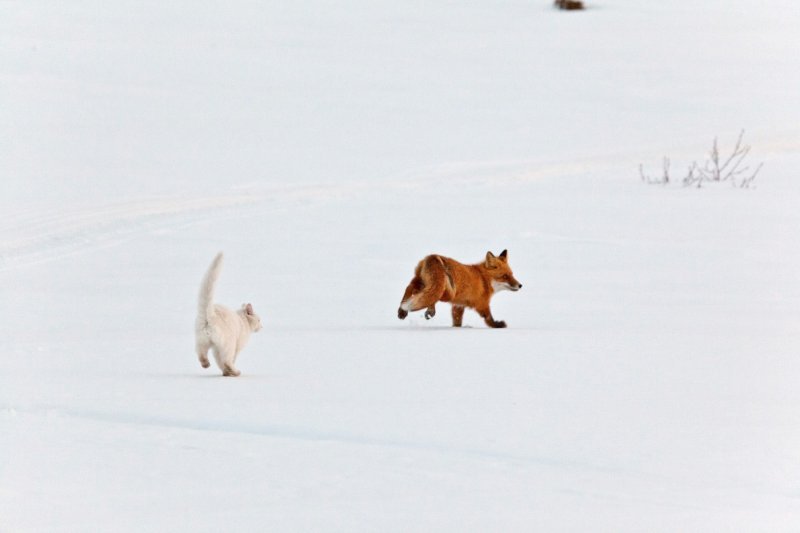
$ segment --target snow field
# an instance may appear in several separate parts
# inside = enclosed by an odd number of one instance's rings
[[[5,358],[0,375],[0,531],[795,531],[800,520],[797,327],[800,304],[799,205],[797,11],[787,0],[764,6],[744,0],[636,4],[608,0],[576,15],[529,2],[297,4],[5,3],[0,8],[0,340]],[[432,252],[469,262],[505,248],[523,290],[494,297],[493,314],[510,328],[491,331],[469,310],[462,330],[450,328],[448,305],[427,323],[419,313],[397,321],[396,308],[418,260]],[[227,254],[216,298],[230,307],[250,300],[266,325],[240,356],[241,378],[226,379],[196,363],[192,333],[199,279],[218,250]],[[726,147],[744,126],[754,161],[766,161],[755,189],[655,187],[638,183],[637,164],[656,170],[665,154],[677,172],[706,152],[715,134]]]

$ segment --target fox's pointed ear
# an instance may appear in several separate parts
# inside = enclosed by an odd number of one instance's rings
[[[506,249],[504,249],[498,257],[504,260],[508,260],[507,259],[508,254]]]
[[[247,315],[253,315],[254,313],[254,311],[252,305],[249,303],[245,304],[243,304],[243,307]]]
[[[486,255],[485,264],[486,268],[496,268],[496,261],[497,259],[491,251],[488,251]]]

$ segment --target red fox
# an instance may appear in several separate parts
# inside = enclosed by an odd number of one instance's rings
[[[484,262],[472,265],[466,265],[450,258],[438,255],[429,255],[419,262],[415,270],[415,274],[405,291],[397,315],[402,321],[410,312],[425,309],[425,318],[429,319],[435,315],[435,302],[451,302],[453,327],[461,327],[465,307],[474,308],[490,328],[506,328],[505,321],[495,321],[490,310],[490,300],[494,293],[501,290],[518,291],[522,286],[514,277],[508,263],[507,249],[503,251],[498,257],[488,251]]]

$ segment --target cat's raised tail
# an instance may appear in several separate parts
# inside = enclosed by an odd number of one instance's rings
[[[201,317],[206,320],[214,313],[214,291],[215,285],[221,271],[223,259],[223,253],[219,252],[212,262],[202,281],[199,293],[198,304],[198,318]]]

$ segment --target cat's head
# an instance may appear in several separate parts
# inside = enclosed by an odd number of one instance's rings
[[[242,312],[244,316],[245,316],[252,331],[256,332],[262,329],[262,326],[260,318],[254,311],[253,307],[250,303],[242,304]]]

